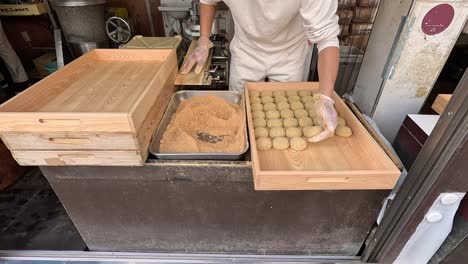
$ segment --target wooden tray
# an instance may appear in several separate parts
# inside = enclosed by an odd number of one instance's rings
[[[132,150],[140,155],[139,165],[143,163],[147,156],[150,139],[161,118],[174,91],[174,80],[178,69],[175,50],[162,50],[98,49],[87,53],[0,106],[0,133],[7,146],[13,151],[15,157],[22,156],[21,165],[49,165],[37,160],[28,164],[25,156],[31,154],[31,161],[43,155],[34,151],[61,151],[54,154],[68,157],[64,151],[81,151],[88,150],[101,151]],[[83,163],[73,161],[73,165],[99,165],[102,154],[91,155],[85,151],[86,159],[80,158]],[[52,162],[50,165],[67,165],[66,162]],[[133,153],[131,162],[136,161]],[[110,164],[105,159],[105,165]]]
[[[353,189],[392,189],[401,173],[391,160],[379,146],[364,127],[340,98],[334,93],[335,106],[339,114],[347,121],[347,125],[353,130],[353,137],[347,138],[333,137],[318,143],[310,143],[308,148],[303,151],[295,151],[291,150],[279,151],[275,150],[257,151],[252,117],[250,108],[249,91],[287,90],[319,90],[319,83],[247,83],[245,87],[248,124],[252,157],[252,162],[255,190],[330,190]]]

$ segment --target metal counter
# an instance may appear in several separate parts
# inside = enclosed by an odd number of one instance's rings
[[[61,201],[90,250],[97,251],[178,252],[186,253],[277,254],[320,255],[328,254],[353,256],[358,253],[377,215],[387,191],[376,190],[350,191],[254,191],[250,161],[171,161],[149,160],[143,167],[40,167]]]

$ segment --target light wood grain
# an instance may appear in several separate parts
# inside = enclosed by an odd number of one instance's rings
[[[106,166],[135,166],[142,165],[144,161],[139,152],[135,151],[12,151],[12,155],[20,165],[29,166],[72,166],[83,165]]]
[[[128,122],[128,115],[123,113],[58,113],[36,112],[21,113],[19,112],[11,112],[1,113],[0,111],[0,132],[18,132],[22,133],[37,132],[62,132],[66,131],[73,132],[131,132],[134,130]]]
[[[3,134],[2,139],[10,150],[91,150],[138,150],[138,145],[132,134],[117,134],[75,133],[66,133],[28,134]]]
[[[438,94],[433,104],[432,105],[432,109],[439,114],[442,114],[445,109],[445,108],[450,100],[452,95],[450,94]]]
[[[193,70],[187,74],[177,74],[177,76],[175,80],[175,85],[210,85],[212,80],[212,76],[207,76],[206,73],[210,67],[211,63],[212,50],[211,49],[207,60],[207,61],[202,70],[201,73],[197,74]],[[197,40],[192,40],[191,45],[190,45],[184,60],[184,64],[188,58],[197,45]]]
[[[118,165],[125,164],[140,165],[146,160],[150,139],[164,112],[174,91],[174,81],[177,70],[176,50],[129,50],[95,50],[84,55],[7,102],[0,106],[0,130],[5,141],[13,152],[20,153],[15,156],[21,158],[20,162],[24,165],[30,160],[30,165],[70,165]],[[79,158],[66,156],[66,162],[60,162],[53,156],[64,151],[82,151],[94,148],[99,153],[91,158],[85,155]],[[124,155],[119,150],[137,150],[138,163],[133,151]],[[25,153],[33,155],[30,159],[26,158]],[[104,157],[105,153],[118,156]]]
[[[271,150],[267,151],[257,151],[255,137],[250,137],[250,142],[252,149],[252,158],[256,190],[286,190],[341,189],[391,189],[398,178],[400,172],[359,121],[340,98],[336,94],[332,97],[335,101],[335,107],[340,115],[347,121],[347,125],[353,130],[353,137],[347,138],[333,137],[319,143],[310,143],[307,149],[303,151],[288,150],[284,151]],[[254,134],[253,124],[248,93],[252,90],[260,91],[273,90],[319,90],[318,83],[246,83],[246,93],[249,133]],[[319,178],[319,182],[307,179],[312,177]],[[327,178],[331,179],[329,183],[325,183]]]

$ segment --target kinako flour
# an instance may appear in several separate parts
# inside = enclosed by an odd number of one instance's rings
[[[245,146],[245,119],[242,111],[239,105],[225,101],[224,99],[216,96],[197,96],[182,102],[173,116],[160,142],[160,152],[165,153],[198,152],[210,152],[241,153]],[[224,136],[223,140],[215,143],[205,142],[199,139],[197,133],[201,132],[216,136]]]

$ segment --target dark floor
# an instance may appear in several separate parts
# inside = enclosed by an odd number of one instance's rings
[[[84,250],[86,246],[75,227],[69,218],[65,210],[39,169],[34,169],[29,173],[20,178],[14,185],[0,192],[0,250]]]

